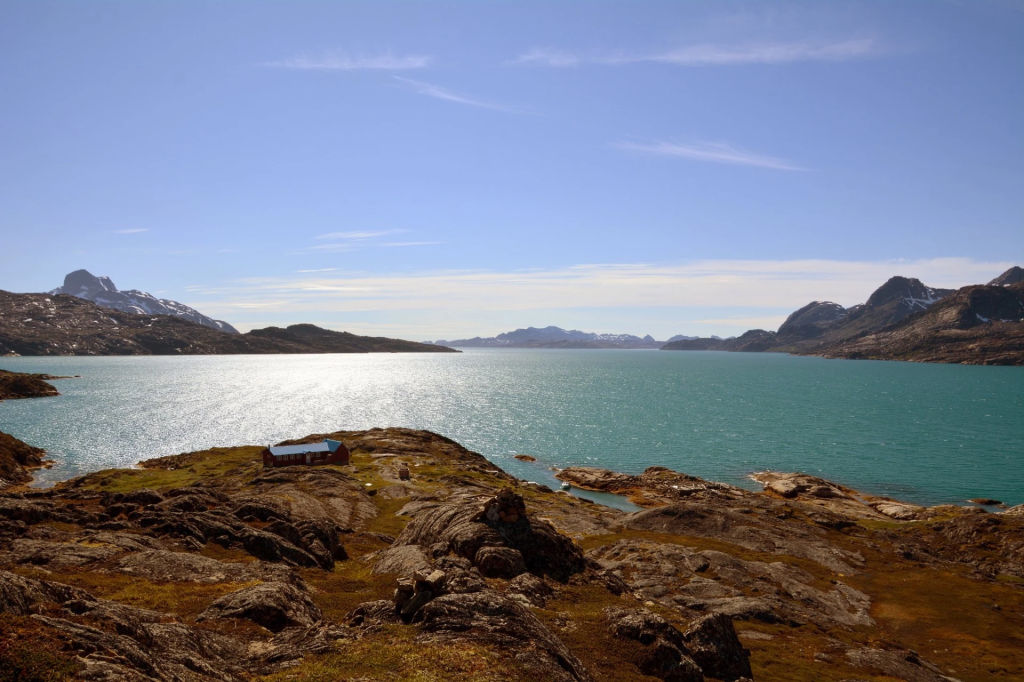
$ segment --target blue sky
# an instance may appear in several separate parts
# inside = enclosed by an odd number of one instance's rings
[[[751,327],[775,328],[788,312],[815,298],[857,304],[893,273],[920,277],[935,287],[987,281],[1024,255],[1024,2],[481,2],[1,2],[0,10],[0,289],[46,291],[77,267],[111,276],[117,283],[188,303],[243,328],[306,321],[348,331],[428,339],[492,334],[532,324],[643,334],[735,334]]]

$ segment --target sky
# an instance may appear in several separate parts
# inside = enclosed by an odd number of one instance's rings
[[[609,333],[730,336],[755,327],[776,329],[788,313],[814,299],[856,305],[893,274],[918,277],[931,286],[952,287],[987,281],[1024,258],[1024,0],[865,2],[592,1],[524,2],[0,1],[0,289],[18,292],[49,291],[75,268],[111,277],[115,284],[183,302],[241,329],[305,322],[351,332],[425,340],[487,336],[521,327],[550,325]]]

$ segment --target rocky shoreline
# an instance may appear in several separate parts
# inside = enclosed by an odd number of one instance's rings
[[[10,489],[0,493],[0,668],[27,670],[41,661],[58,676],[19,679],[176,680],[402,679],[445,680],[896,680],[921,681],[1006,679],[1024,674],[1024,508],[994,514],[977,507],[918,507],[864,495],[828,481],[798,474],[764,474],[764,492],[754,492],[655,467],[636,477],[598,470],[565,469],[559,476],[581,487],[628,495],[645,509],[629,514],[513,478],[479,455],[440,435],[402,428],[313,434],[301,441],[339,438],[353,451],[350,466],[263,468],[257,447],[222,448],[149,460],[136,469],[98,471],[46,490]]]
[[[57,389],[47,382],[52,380],[72,378],[72,377],[55,376],[47,374],[37,374],[13,372],[0,369],[0,400],[23,399],[41,397],[51,397],[59,395]]]

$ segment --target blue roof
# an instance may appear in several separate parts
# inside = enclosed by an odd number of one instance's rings
[[[273,446],[269,448],[270,454],[276,457],[279,456],[320,452],[335,452],[341,444],[341,442],[328,439],[319,443],[291,445],[285,446]]]

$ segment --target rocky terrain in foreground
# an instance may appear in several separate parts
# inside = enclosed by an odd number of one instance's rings
[[[559,476],[581,487],[630,495],[644,509],[628,514],[511,477],[485,458],[433,433],[395,428],[310,435],[305,442],[337,437],[353,451],[350,466],[263,468],[257,447],[222,448],[152,459],[135,469],[99,471],[48,489],[0,492],[0,670],[16,671],[19,680],[554,680],[558,681],[847,680],[926,682],[1004,680],[1024,676],[1024,508],[991,513],[972,505],[923,508],[871,496],[801,474],[763,474],[764,492],[753,492],[656,467],[636,477],[595,469],[566,469]]]
[[[458,352],[442,346],[380,337],[369,337],[323,329],[310,324],[292,325],[286,328],[270,327],[240,334],[221,331],[170,315],[142,315],[108,308],[78,297],[62,294],[17,294],[0,290],[0,355],[170,355],[404,352]]]

